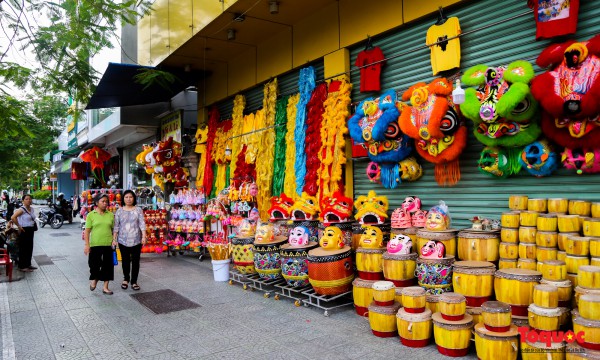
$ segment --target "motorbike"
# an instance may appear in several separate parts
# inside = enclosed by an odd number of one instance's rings
[[[67,221],[68,221],[70,225],[73,221],[73,206],[68,201],[64,200],[61,201],[57,203],[56,208],[59,214],[62,215],[63,219]]]
[[[63,225],[64,221],[64,217],[59,213],[59,209],[54,203],[48,208],[40,210],[40,212],[38,217],[40,224],[42,228],[48,223],[53,229],[59,229]]]

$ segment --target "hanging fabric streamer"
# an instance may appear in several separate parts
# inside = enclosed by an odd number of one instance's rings
[[[320,166],[319,156],[318,155],[322,144],[321,137],[321,130],[324,111],[324,103],[327,97],[327,83],[320,83],[315,89],[307,106],[307,114],[306,125],[307,127],[305,153],[307,157],[306,166],[306,175],[304,181],[303,191],[312,196],[316,196],[318,191],[318,170]]]
[[[283,192],[291,196],[296,192],[295,173],[295,162],[296,156],[295,133],[294,131],[296,122],[297,106],[300,98],[300,94],[295,94],[289,98],[287,106],[287,133],[285,139],[286,147],[285,158],[285,178]]]
[[[287,131],[286,125],[287,119],[287,113],[288,95],[279,99],[276,106],[275,125],[276,126],[275,131],[276,134],[275,139],[275,149],[277,149],[274,160],[273,169],[273,183],[272,196],[278,196],[283,192],[285,175],[286,157],[285,147]]]
[[[301,195],[306,174],[306,162],[305,143],[307,126],[306,125],[306,107],[311,97],[312,92],[315,87],[315,72],[313,67],[309,66],[300,70],[299,83],[300,100],[297,105],[297,109],[295,129],[294,135],[296,147],[295,173],[296,189],[296,194]]]

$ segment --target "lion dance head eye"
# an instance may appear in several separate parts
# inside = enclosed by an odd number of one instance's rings
[[[460,121],[458,115],[454,109],[448,108],[440,124],[440,130],[446,135],[451,135],[455,133],[459,129],[460,125]]]

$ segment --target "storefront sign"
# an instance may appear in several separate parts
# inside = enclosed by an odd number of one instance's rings
[[[49,179],[50,182],[56,182],[58,179],[57,174],[55,173],[51,173]]]
[[[165,140],[172,136],[176,142],[181,142],[181,133],[182,111],[177,111],[163,117],[160,121],[161,127],[161,140]]]

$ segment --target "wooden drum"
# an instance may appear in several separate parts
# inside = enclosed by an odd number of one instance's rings
[[[537,246],[546,247],[551,247],[555,248],[557,246],[558,240],[558,233],[553,231],[537,231],[536,236],[536,244]]]
[[[517,264],[517,268],[521,269],[525,269],[537,271],[537,261],[534,259],[518,259]]]
[[[587,201],[577,200],[571,200],[570,199],[568,208],[569,214],[573,215],[586,216],[584,217],[590,216],[591,212],[591,202]]]
[[[587,295],[600,296],[600,289],[589,289],[578,286],[576,286],[574,290],[574,294],[573,298],[574,302],[573,307],[579,307],[579,301],[581,297]]]
[[[600,218],[600,202],[595,202],[591,204],[591,216],[594,218]]]
[[[299,247],[294,247],[289,244],[285,244],[281,246],[280,254],[281,258],[281,269],[283,278],[284,278],[289,286],[294,287],[304,287],[309,285],[308,267],[308,263],[307,259],[309,251],[318,247],[318,243],[314,242],[310,242],[307,245]]]
[[[578,337],[576,342],[581,346],[587,349],[596,350],[600,350],[600,321],[597,321],[583,318],[577,310],[573,310],[573,332],[576,334],[582,332],[586,335],[582,342]]]
[[[491,261],[493,262],[497,261],[499,257],[498,250],[500,241],[498,236],[498,232],[473,232],[466,230],[458,232],[458,258],[462,260],[487,261]]]
[[[489,301],[482,304],[481,308],[482,316],[482,320],[486,328],[491,331],[496,332],[504,332],[509,330],[511,326],[512,320],[511,313],[511,309],[510,305],[502,302],[496,301]]]
[[[281,268],[281,258],[280,251],[282,246],[287,243],[287,238],[283,237],[275,237],[274,242],[262,242],[254,241],[254,265],[259,275],[262,279],[277,279],[282,277]]]
[[[434,331],[434,337],[439,352],[444,355],[448,356],[457,357],[466,356],[468,352],[471,338],[471,333],[473,326],[473,317],[466,313],[463,319],[456,321],[445,320],[440,313],[434,313],[432,316]]]
[[[502,242],[511,243],[518,243],[519,239],[519,229],[517,228],[504,228],[504,226],[501,230],[500,237]]]
[[[429,309],[425,309],[422,313],[412,313],[405,311],[405,308],[401,308],[396,315],[398,332],[399,334],[401,343],[406,346],[416,348],[424,347],[428,345],[432,334],[432,313]]]
[[[578,272],[579,267],[582,266],[589,265],[589,258],[586,256],[581,256],[567,255],[565,260],[567,269],[567,273],[573,274],[577,274]]]
[[[537,225],[537,219],[539,215],[540,214],[536,211],[524,211],[520,212],[520,226],[529,227],[536,227]]]
[[[549,260],[556,260],[557,254],[557,249],[554,247],[544,247],[538,246],[536,250],[536,260],[539,262],[545,262]]]
[[[499,255],[500,259],[517,259],[519,256],[519,244],[515,243],[509,243],[501,242],[499,245]]]
[[[446,252],[446,256],[451,256],[455,257],[457,253],[456,244],[457,240],[456,239],[457,230],[433,231],[423,229],[417,230],[417,253],[420,253],[420,249],[429,241],[432,240],[440,242],[444,244]]]
[[[464,318],[466,310],[466,300],[464,296],[460,294],[454,293],[445,293],[439,296],[439,303],[440,311],[439,311],[444,319],[454,321],[460,320]]]
[[[254,246],[253,247],[254,238],[239,238],[235,237],[231,239],[232,247],[232,255],[234,267],[242,274],[255,274],[256,270],[254,264],[254,256],[253,252]]]
[[[415,285],[416,283],[415,271],[416,267],[416,260],[419,255],[415,253],[405,254],[391,254],[386,251],[383,255],[383,274],[385,279],[394,283],[396,287],[405,287]]]
[[[338,295],[350,291],[352,286],[352,281],[354,277],[353,264],[350,247],[346,246],[340,250],[327,251],[320,247],[309,251],[308,258],[308,262],[309,280],[316,293],[323,295]]]
[[[518,228],[520,224],[520,212],[518,211],[513,211],[509,212],[506,212],[502,213],[501,218],[501,224],[502,228]]]
[[[383,267],[383,253],[386,252],[386,248],[374,248],[376,249],[359,247],[356,251],[356,264],[358,275],[358,277],[369,280],[384,280]]]
[[[584,236],[596,237],[600,237],[600,219],[589,218],[583,221],[583,227],[582,231]]]
[[[480,307],[471,307],[467,306],[466,311],[466,313],[472,316],[473,316],[473,320],[474,324],[479,324],[477,323],[483,322],[482,308]],[[509,310],[510,312],[510,307]]]
[[[580,266],[578,274],[577,279],[578,286],[589,289],[596,289],[600,290],[600,267],[596,266],[587,265],[585,266]]]
[[[517,260],[515,259],[506,259],[500,258],[499,260],[498,269],[504,269],[517,268]]]
[[[368,311],[368,307],[373,301],[373,290],[372,286],[377,281],[369,280],[364,280],[356,277],[352,283],[353,287],[353,294],[354,306],[357,314],[361,316],[367,315]]]
[[[600,266],[600,257],[591,257],[590,261],[590,265],[595,266]]]
[[[566,262],[566,257],[567,255],[565,251],[560,251],[560,249],[557,253],[557,260],[561,260]]]
[[[572,285],[571,281],[567,280],[559,281],[554,281],[543,279],[539,282],[542,284],[552,285],[558,289],[558,307],[570,307],[571,302],[572,298]]]
[[[535,285],[533,293],[533,303],[537,306],[543,308],[554,308],[558,307],[558,288],[552,285],[544,284],[538,284],[540,285]]]
[[[592,258],[596,257],[600,257],[600,237],[592,237],[590,238],[589,247],[589,252]]]
[[[535,226],[531,227],[521,226],[519,229],[519,242],[522,243],[535,244],[536,240],[537,229]]]
[[[521,243],[518,245],[519,249],[519,259],[536,259],[537,246],[535,244]]]
[[[565,250],[567,255],[584,256],[589,256],[589,249],[590,237],[572,236],[567,236],[566,239]]]
[[[560,323],[560,319],[562,312],[559,308],[543,308],[538,306],[534,304],[531,304],[528,309],[529,323],[530,327],[536,330],[547,331],[555,331],[559,329]]]
[[[561,251],[565,251],[567,240],[568,237],[571,236],[579,236],[579,233],[577,232],[568,232],[564,233],[559,233],[557,237],[558,240],[557,245],[559,250]]]
[[[384,306],[390,306],[394,304],[395,300],[395,289],[394,284],[390,281],[377,281],[372,285],[373,291],[373,298],[375,305]]]
[[[508,360],[516,360],[519,352],[518,341],[518,331],[516,325],[511,325],[506,332],[499,333],[490,331],[482,324],[476,324],[474,333],[477,358],[481,360],[495,360],[500,358]]]
[[[393,337],[398,336],[398,330],[397,326],[396,315],[401,306],[397,301],[390,306],[381,306],[373,303],[368,308],[369,323],[373,334],[378,337]]]
[[[578,305],[578,309],[580,314],[583,318],[598,321],[600,321],[600,295],[587,294],[580,296]]]
[[[440,295],[427,295],[426,298],[426,308],[430,310],[433,313],[440,312],[441,305],[440,301],[440,297],[444,294]]]
[[[566,279],[566,273],[567,275],[566,266],[566,262],[559,260],[547,260],[542,267],[542,278],[546,280],[557,281],[562,281]]]
[[[494,264],[490,262],[478,261],[459,261],[454,263],[452,281],[454,292],[466,296],[466,306],[477,307],[490,299],[493,293],[493,284],[495,269]]]
[[[428,294],[439,294],[452,291],[452,276],[453,272],[454,256],[448,256],[441,259],[426,259],[418,258],[417,263],[417,267],[415,273],[417,277],[419,286],[425,288]]]
[[[562,233],[569,232],[574,232],[578,233],[581,229],[581,224],[579,220],[579,215],[566,215],[562,214],[557,216],[557,223],[558,231]]]
[[[494,287],[497,300],[511,305],[512,314],[519,316],[527,316],[527,307],[532,303],[533,297],[533,288],[541,280],[542,274],[534,270],[522,269],[502,269],[495,272]]]
[[[511,195],[509,198],[509,209],[514,210],[527,210],[528,206],[528,196],[524,195]]]
[[[547,209],[548,213],[562,214],[566,214],[568,212],[568,208],[569,200],[565,198],[549,198],[547,202]]]
[[[424,311],[426,307],[426,293],[424,289],[418,286],[413,286],[404,288],[402,292],[402,303],[406,312],[413,313],[420,313]]]
[[[541,198],[537,199],[533,199],[529,198],[528,201],[528,210],[530,211],[534,211],[539,213],[543,213],[547,212],[547,199],[543,199]]]
[[[539,214],[537,218],[537,224],[538,232],[541,231],[546,231],[553,232],[557,231],[557,215],[555,214]]]

